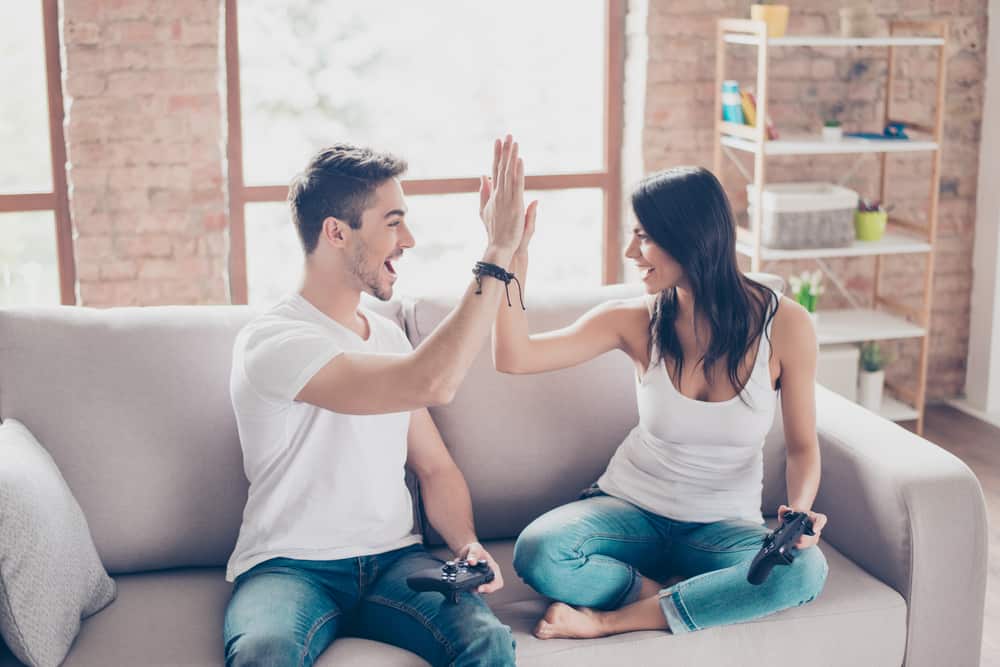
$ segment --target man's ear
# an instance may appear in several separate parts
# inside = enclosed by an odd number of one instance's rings
[[[325,241],[329,243],[332,247],[342,248],[346,246],[350,238],[352,232],[354,231],[346,221],[332,216],[329,216],[324,219],[321,235]]]

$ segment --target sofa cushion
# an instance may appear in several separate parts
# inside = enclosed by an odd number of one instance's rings
[[[466,476],[472,496],[478,533],[485,539],[513,538],[533,519],[556,506],[574,499],[604,471],[614,451],[639,420],[636,406],[634,366],[625,354],[615,351],[573,368],[544,374],[515,376],[495,372],[489,343],[485,343],[451,405],[430,409],[435,421],[455,461]],[[565,326],[595,305],[612,299],[633,297],[642,293],[641,285],[616,285],[569,292],[549,293],[530,291],[527,299],[529,326],[533,333]],[[763,513],[772,516],[785,498],[784,469],[784,441],[779,409],[775,424],[765,443]],[[456,295],[422,298],[407,308],[407,332],[415,346],[425,340],[456,305]],[[766,274],[751,274],[780,290],[782,279]],[[441,538],[432,530],[427,530],[428,544],[441,544]]]
[[[0,634],[19,658],[27,664],[40,667],[56,666],[63,660],[79,629],[81,619],[96,613],[115,598],[115,585],[100,562],[83,513],[51,457],[21,423],[9,418],[0,427],[0,584]]]
[[[222,565],[234,546],[246,498],[247,483],[229,393],[231,349],[236,332],[255,314],[250,308],[227,306],[171,307],[97,309],[72,307],[0,309],[0,417],[20,420],[44,443],[82,506],[104,566],[113,573],[185,566]],[[400,302],[381,303],[366,299],[366,305],[402,324]]]
[[[788,661],[790,637],[798,647],[808,647],[810,665],[818,667],[851,665],[898,667],[902,663],[906,628],[906,606],[898,594],[854,565],[828,544],[821,544],[831,569],[823,592],[814,602],[751,622],[679,635],[660,632],[643,632],[592,640],[536,640],[530,632],[548,603],[517,579],[511,566],[513,543],[509,541],[486,544],[508,579],[504,589],[487,598],[500,619],[514,629],[519,665],[647,664],[725,666],[747,663],[747,656],[753,656],[752,664],[782,664]],[[104,667],[108,665],[170,664],[191,667],[216,667],[222,663],[222,620],[231,591],[221,569],[196,569],[120,576],[118,599],[103,612],[87,620],[64,667]],[[358,638],[338,639],[318,658],[317,667],[345,664],[426,665],[418,656],[398,648]],[[9,659],[0,659],[0,667],[17,665]]]

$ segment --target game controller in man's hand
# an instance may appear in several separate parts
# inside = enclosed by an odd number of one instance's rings
[[[746,581],[754,585],[759,585],[764,582],[775,565],[790,565],[799,552],[795,545],[801,535],[814,535],[812,524],[807,514],[793,511],[789,511],[784,514],[781,525],[772,533],[768,534],[761,549],[752,561]]]
[[[456,561],[449,560],[439,568],[431,568],[420,571],[407,578],[407,583],[411,589],[419,592],[432,591],[441,592],[451,603],[458,603],[460,593],[464,591],[475,591],[480,585],[492,582],[496,576],[485,560],[480,560],[476,563],[468,563],[464,560]]]

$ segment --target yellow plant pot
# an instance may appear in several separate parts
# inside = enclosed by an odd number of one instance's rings
[[[753,4],[751,7],[751,18],[754,20],[764,21],[767,25],[767,33],[768,37],[780,37],[784,35],[786,30],[789,14],[789,7],[786,5],[769,5]]]
[[[877,241],[881,239],[886,229],[887,219],[887,212],[883,211],[870,211],[866,212],[856,211],[854,219],[855,224],[856,238],[862,241]]]

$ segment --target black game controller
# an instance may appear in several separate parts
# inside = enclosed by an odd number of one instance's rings
[[[439,568],[431,568],[420,571],[407,578],[407,583],[412,590],[420,592],[431,591],[436,591],[445,595],[446,599],[453,603],[458,603],[460,593],[471,590],[475,590],[478,586],[494,581],[495,575],[485,560],[480,560],[476,563],[470,564],[463,560],[457,561],[449,560]]]
[[[802,535],[814,535],[813,526],[806,513],[790,511],[784,514],[781,525],[766,537],[762,547],[753,560],[749,569],[747,580],[751,585],[760,585],[766,580],[775,565],[791,565],[798,553],[798,549],[793,546]]]

